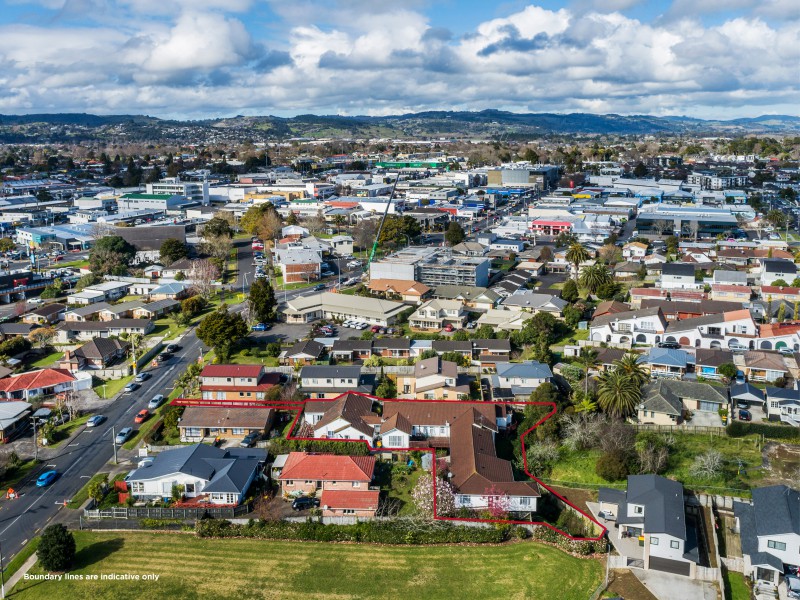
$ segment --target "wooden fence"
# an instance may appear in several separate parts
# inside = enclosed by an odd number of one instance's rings
[[[206,517],[219,518],[234,518],[248,513],[253,509],[248,504],[234,507],[173,508],[147,507],[115,507],[110,509],[96,510],[84,510],[83,516],[87,519],[139,519],[143,518],[164,519],[197,519]]]

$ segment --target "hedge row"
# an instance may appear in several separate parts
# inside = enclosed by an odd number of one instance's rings
[[[364,456],[369,452],[366,443],[319,440],[321,441],[295,440],[289,440],[282,438],[276,438],[269,441],[270,452],[274,455],[282,454],[294,451],[299,451],[323,453],[328,453],[340,455]]]
[[[462,543],[500,543],[508,540],[511,529],[509,526],[496,528],[470,527],[453,525],[436,521],[417,528],[412,528],[400,521],[371,521],[361,522],[354,525],[324,525],[318,522],[252,521],[245,525],[235,525],[226,520],[205,519],[197,521],[196,532],[199,537],[213,538],[230,537],[246,537],[260,539],[302,541],[345,542],[358,542],[397,545]]]
[[[581,540],[572,540],[557,532],[547,527],[540,526],[533,529],[532,539],[552,544],[564,551],[574,554],[586,556],[600,552],[605,552],[607,543],[603,540],[599,541]]]
[[[800,440],[800,428],[784,425],[772,425],[761,423],[746,422],[735,420],[730,423],[727,427],[727,432],[730,437],[741,437],[752,434],[762,435],[767,438],[775,439],[796,440]]]

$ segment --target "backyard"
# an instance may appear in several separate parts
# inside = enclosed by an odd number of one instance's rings
[[[42,581],[22,581],[14,589],[15,597],[22,600],[57,597],[126,598],[229,598],[278,597],[287,599],[328,598],[384,598],[389,584],[392,594],[401,597],[423,597],[429,600],[460,598],[523,598],[577,600],[587,599],[602,580],[601,561],[575,558],[551,547],[530,542],[511,543],[498,546],[390,546],[262,541],[242,539],[201,539],[188,535],[147,533],[95,532],[76,531],[77,555],[71,575],[84,575],[84,580]],[[160,579],[139,581],[86,580],[87,576],[105,574],[157,575]],[[36,565],[31,573],[42,574]]]

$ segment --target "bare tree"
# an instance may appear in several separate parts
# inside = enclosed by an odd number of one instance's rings
[[[369,249],[373,244],[376,238],[378,225],[374,219],[361,221],[354,229],[354,241],[357,246],[363,249]]]
[[[699,230],[699,221],[693,220],[688,224],[688,228],[690,235],[696,243],[697,239]]]
[[[661,219],[653,222],[652,224],[652,228],[660,237],[670,226],[670,221]]]
[[[596,446],[599,442],[600,437],[605,425],[605,419],[601,416],[597,414],[577,413],[565,414],[562,420],[562,436],[564,440],[564,445],[573,450],[583,450]]]
[[[710,449],[704,453],[696,457],[690,469],[691,474],[697,477],[705,479],[712,479],[718,475],[721,471],[723,466],[723,456],[718,450]]]
[[[317,235],[325,232],[327,225],[323,215],[320,210],[315,216],[304,220],[303,225],[308,229],[310,233]]]
[[[209,259],[193,260],[187,277],[191,281],[192,285],[200,295],[206,299],[210,297],[214,290],[214,283],[220,275],[217,266],[212,263]]]
[[[214,258],[227,262],[230,257],[233,246],[232,240],[228,236],[222,235],[217,236],[212,236],[204,237],[201,246],[201,250],[206,254]]]
[[[90,234],[93,240],[98,240],[107,236],[116,235],[116,228],[112,225],[107,222],[97,222],[93,223],[90,230]]]

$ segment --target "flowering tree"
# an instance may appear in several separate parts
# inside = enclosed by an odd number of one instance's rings
[[[412,491],[411,496],[415,506],[419,512],[428,517],[441,516],[450,516],[454,514],[456,509],[455,504],[455,494],[452,485],[448,482],[439,478],[436,479],[436,513],[434,516],[434,495],[433,486],[434,480],[431,474],[425,473],[418,480]]]
[[[485,490],[484,496],[487,500],[487,512],[491,519],[507,519],[511,502],[508,494],[500,490],[493,485]]]

